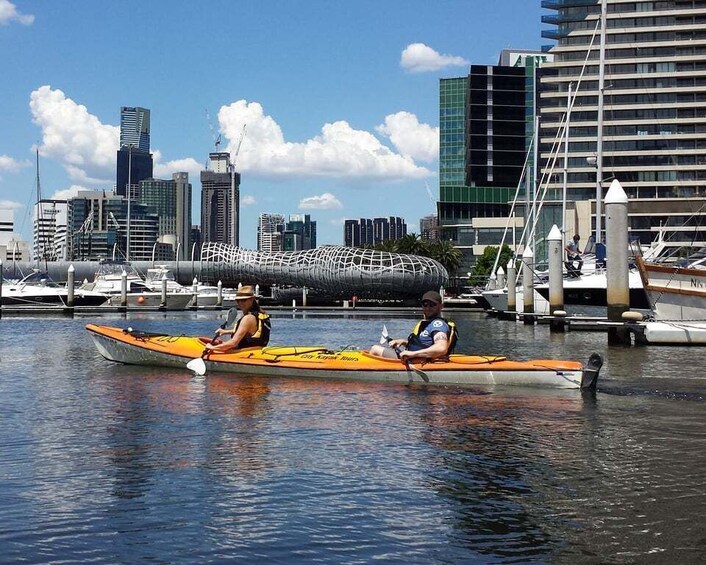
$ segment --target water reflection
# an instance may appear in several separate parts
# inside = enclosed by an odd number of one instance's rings
[[[0,547],[4,561],[278,561],[367,562],[379,559],[402,562],[563,562],[567,563],[698,562],[704,551],[701,522],[706,505],[703,375],[688,348],[608,348],[602,333],[551,334],[547,329],[465,315],[458,318],[463,351],[525,358],[558,356],[584,359],[597,350],[606,361],[598,395],[583,397],[574,391],[409,386],[305,379],[241,377],[214,373],[198,380],[185,370],[120,366],[99,358],[83,330],[84,320],[0,320],[0,404],[6,425],[0,428],[3,480],[0,490]],[[378,338],[383,319],[372,317],[290,317],[275,317],[276,343],[309,343],[337,347],[366,347]],[[213,313],[110,321],[146,330],[209,335],[220,320]],[[384,319],[391,334],[404,336],[412,327],[412,318]]]

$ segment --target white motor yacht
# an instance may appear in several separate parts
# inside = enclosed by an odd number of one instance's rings
[[[184,293],[189,295],[191,299],[187,306],[194,306],[193,296],[194,292],[193,286],[184,286],[177,281],[173,271],[165,265],[157,265],[153,268],[149,268],[145,276],[145,285],[154,291],[161,292],[162,286],[162,279],[166,280],[167,288],[167,292],[172,293]],[[196,306],[218,306],[218,287],[216,286],[197,283],[196,292]],[[235,306],[235,297],[236,291],[231,289],[222,289],[222,307],[231,307]]]
[[[120,260],[102,260],[92,282],[86,283],[79,288],[86,290],[92,290],[107,294],[110,306],[121,306],[121,293],[123,276],[124,272],[127,284],[127,306],[163,307],[161,288],[156,291],[148,286],[135,268],[129,262]],[[181,310],[187,307],[192,298],[190,293],[168,291],[164,308],[170,310]]]
[[[68,305],[68,288],[54,281],[46,272],[36,270],[17,282],[13,282],[2,279],[2,294],[0,303],[4,306],[35,306],[39,305],[64,306]],[[98,306],[104,304],[109,298],[107,294],[89,289],[74,289],[73,306]]]

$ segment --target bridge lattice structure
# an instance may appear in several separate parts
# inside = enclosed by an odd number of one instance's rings
[[[240,282],[252,284],[305,287],[333,297],[348,298],[354,295],[361,297],[392,298],[418,297],[428,290],[448,286],[448,273],[442,265],[433,259],[420,256],[340,246],[322,246],[311,250],[269,253],[245,249],[220,243],[211,242],[203,244],[201,256],[201,272],[208,280],[221,280],[226,287]]]

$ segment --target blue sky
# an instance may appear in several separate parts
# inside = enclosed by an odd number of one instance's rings
[[[200,175],[218,132],[222,137],[221,150],[235,151],[245,124],[245,134],[236,163],[241,175],[241,246],[255,248],[257,218],[260,213],[311,214],[318,226],[318,243],[342,244],[344,218],[402,216],[412,232],[419,232],[419,218],[435,212],[434,199],[438,198],[438,79],[467,75],[470,64],[496,64],[502,48],[537,49],[549,41],[541,39],[540,0],[206,0],[202,2],[175,0],[0,0],[0,207],[14,209],[16,230],[27,239],[31,232],[31,207],[35,200],[34,149],[39,146],[42,196],[62,197],[80,188],[113,189],[121,106],[141,106],[151,109],[151,145],[155,158],[155,177],[170,178],[175,171],[188,171],[194,190],[194,223],[199,223]]]

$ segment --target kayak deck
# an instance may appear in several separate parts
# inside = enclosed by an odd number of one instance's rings
[[[567,360],[539,359],[524,361],[512,361],[503,356],[453,354],[448,359],[406,365],[399,360],[378,357],[361,350],[332,351],[323,346],[273,346],[242,349],[227,353],[209,353],[204,356],[205,346],[211,339],[202,337],[153,334],[126,329],[90,324],[86,326],[100,353],[109,360],[131,364],[183,367],[191,360],[202,356],[209,370],[256,375],[317,377],[406,382],[410,380],[421,380],[441,384],[514,384],[576,388],[581,387],[585,366],[582,362]]]

